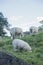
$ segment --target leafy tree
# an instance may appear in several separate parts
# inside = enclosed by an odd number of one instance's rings
[[[41,25],[40,27],[39,25],[39,31],[43,31],[43,20],[40,21]]]
[[[43,20],[42,20],[40,22],[43,26]]]
[[[43,26],[39,26],[38,29],[39,27],[38,31],[43,31]]]
[[[9,26],[7,19],[7,17],[6,19],[1,11],[0,13],[0,36],[4,36],[6,33],[4,30],[4,28],[8,28]]]

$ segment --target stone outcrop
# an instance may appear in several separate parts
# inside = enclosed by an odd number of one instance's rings
[[[28,64],[22,60],[14,56],[14,57],[11,55],[7,53],[3,52],[0,51],[0,65],[30,65]]]

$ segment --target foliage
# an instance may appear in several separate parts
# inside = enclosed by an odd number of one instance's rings
[[[29,43],[32,48],[32,52],[28,52],[22,51],[23,52],[18,51],[14,52],[12,44],[12,40],[9,38],[5,37],[1,40],[0,41],[0,50],[11,53],[12,55],[24,60],[25,61],[31,65],[43,65],[43,32],[41,32],[33,36],[31,35],[26,36],[21,38],[23,40]]]
[[[39,29],[38,30],[39,32],[43,31],[43,25],[42,25],[38,27]]]
[[[2,12],[0,12],[0,36],[2,36],[6,34],[6,31],[5,33],[4,28],[9,26],[7,19],[7,18],[4,17]]]
[[[43,24],[43,20],[41,20],[40,23]]]
[[[43,31],[43,20],[40,21],[41,25],[42,26],[37,27],[39,28],[38,31],[41,32]]]

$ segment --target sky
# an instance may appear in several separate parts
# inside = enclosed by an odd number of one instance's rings
[[[8,18],[8,21],[11,25],[11,27],[19,27],[23,29],[23,31],[28,31],[31,26],[36,26],[36,27],[40,26],[40,25],[39,21],[42,20],[43,20],[43,0],[0,0],[0,12],[2,12],[4,16]]]

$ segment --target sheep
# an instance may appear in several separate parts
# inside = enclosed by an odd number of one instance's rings
[[[38,32],[38,28],[34,26],[31,26],[30,29],[30,33],[37,33]]]
[[[22,40],[18,39],[14,39],[12,43],[14,50],[15,51],[19,50],[17,49],[22,49],[28,51],[32,51],[32,49],[28,43]]]
[[[14,39],[16,35],[19,36],[20,36],[20,39],[23,35],[23,32],[21,28],[17,27],[12,28],[10,29],[11,39]]]

